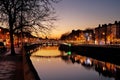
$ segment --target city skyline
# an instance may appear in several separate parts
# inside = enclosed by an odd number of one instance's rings
[[[55,29],[52,30],[50,37],[58,38],[64,33],[69,32],[74,29],[79,29],[83,30],[87,28],[93,28],[98,27],[99,24],[105,24],[114,23],[116,21],[120,21],[120,10],[119,12],[120,7],[119,3],[120,1],[116,0],[73,0],[75,1],[71,0],[63,0],[58,3],[54,5],[52,6],[54,6],[56,11],[56,15],[58,16],[58,19],[55,23],[55,27],[56,25]]]

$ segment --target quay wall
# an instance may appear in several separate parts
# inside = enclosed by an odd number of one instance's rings
[[[23,68],[24,76],[24,80],[40,80],[40,77],[39,77],[37,72],[34,67],[31,60],[30,59],[30,55],[31,55],[30,51],[32,51],[32,52],[38,49],[35,49],[39,46],[37,45],[38,46],[34,45],[35,46],[32,45],[30,46],[25,46],[23,50]],[[32,49],[32,47],[33,47],[33,48]]]
[[[112,56],[110,55],[114,56],[112,55],[116,56],[120,56],[120,52],[119,54],[120,50],[120,45],[118,46],[112,45],[114,46],[110,45],[83,45],[85,44],[75,45],[74,44],[72,45],[64,44],[60,44],[59,49],[66,51],[69,51],[67,50],[74,52],[75,51],[76,52],[80,52],[85,54],[89,54],[93,53],[95,55],[99,55],[97,54],[102,55],[107,55]]]
[[[75,45],[71,46],[71,49],[72,51],[83,52],[87,54],[91,53],[89,54],[93,53],[95,55],[102,55],[115,56],[119,56],[120,54],[119,55],[120,48],[112,46],[105,46],[101,45],[103,46],[97,45]]]

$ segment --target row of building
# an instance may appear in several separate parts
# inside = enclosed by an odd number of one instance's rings
[[[24,42],[24,43],[29,42],[29,43],[37,41],[35,40],[38,39],[38,38],[34,36],[27,32],[23,32],[22,34],[20,33],[14,33],[13,38],[14,36],[14,44],[15,46],[19,46],[20,45]],[[0,28],[0,42],[4,42],[5,45],[9,47],[10,45],[10,38],[9,29],[8,29],[1,27]]]
[[[119,44],[120,42],[120,20],[118,23],[116,20],[114,24],[109,24],[107,25],[105,24],[101,26],[100,25],[96,28],[95,29],[95,43],[100,44]]]
[[[61,40],[76,41],[78,41],[80,43],[87,43],[102,44],[120,44],[120,20],[119,22],[115,21],[115,23],[111,24],[106,25],[108,24],[100,25],[97,27],[93,29],[79,30],[72,30],[72,32],[68,34],[64,34],[61,36]]]

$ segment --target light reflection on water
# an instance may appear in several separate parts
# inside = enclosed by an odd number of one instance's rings
[[[120,78],[118,79],[113,78],[116,77],[116,71],[119,66],[114,65],[109,63],[108,62],[106,66],[106,63],[89,58],[85,57],[86,56],[81,56],[74,53],[70,54],[68,54],[62,51],[59,51],[57,46],[52,46],[54,47],[43,47],[39,50],[38,51],[33,53],[31,57],[31,59],[36,70],[37,70],[39,77],[40,75],[41,80],[119,80]],[[107,73],[104,72],[108,70],[108,69],[112,71]],[[112,77],[111,75],[112,73]],[[110,66],[112,67],[109,67]]]

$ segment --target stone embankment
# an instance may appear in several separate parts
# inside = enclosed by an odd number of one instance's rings
[[[31,45],[29,46],[25,46],[22,53],[23,53],[23,69],[24,73],[23,71],[24,75],[24,80],[40,80],[40,78],[37,73],[37,72],[34,67],[31,60],[30,61],[31,50],[32,52],[38,49],[35,49],[40,46],[36,45]]]
[[[94,53],[94,55],[96,54],[99,55],[97,54],[101,55],[103,54],[104,55],[112,55],[116,56],[120,55],[119,53],[120,49],[120,45],[100,45],[86,44],[71,44],[67,43],[65,44],[61,44],[59,48],[61,49],[73,51],[80,52],[86,54]]]
[[[23,71],[24,75],[24,80],[40,80],[40,79],[31,61],[29,56],[28,55],[24,55],[23,58],[23,69],[24,73]]]

